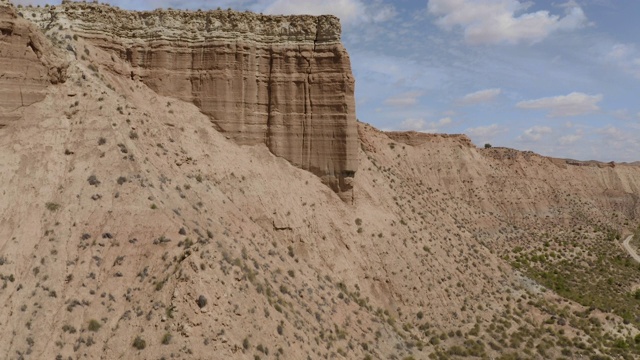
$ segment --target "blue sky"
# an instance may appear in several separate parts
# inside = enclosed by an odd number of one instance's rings
[[[185,0],[134,1],[110,0],[110,4],[129,9],[151,9],[162,7],[198,9],[229,8],[275,14],[330,13],[340,17],[343,24],[343,41],[350,54],[356,83],[357,117],[383,130],[409,130],[468,134],[479,147],[485,143],[533,151],[550,156],[609,161],[640,161],[640,61],[640,22],[636,20],[640,11],[640,0],[337,0]],[[13,1],[17,4],[44,4],[48,1]]]

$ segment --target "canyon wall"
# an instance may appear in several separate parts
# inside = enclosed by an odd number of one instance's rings
[[[1,0],[0,5],[0,128],[7,126],[9,122],[14,121],[20,118],[20,109],[43,99],[45,95],[45,89],[50,84],[64,82],[66,77],[66,65],[62,57],[58,56],[46,37],[39,31],[38,27],[19,17],[14,8],[7,1]]]
[[[43,9],[28,8],[24,13],[34,12],[40,26],[71,26],[76,35],[130,63],[130,76],[138,78],[158,93],[194,103],[209,117],[217,129],[241,144],[252,145],[265,143],[273,154],[286,159],[296,166],[312,172],[345,198],[351,198],[351,182],[357,167],[358,144],[355,112],[354,85],[349,56],[340,41],[341,28],[338,18],[331,16],[266,16],[254,13],[216,10],[191,12],[172,10],[157,10],[149,12],[133,12],[95,3],[77,3],[65,2],[60,6]]]

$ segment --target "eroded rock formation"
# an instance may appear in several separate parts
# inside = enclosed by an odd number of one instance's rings
[[[5,127],[10,121],[20,118],[19,111],[22,107],[30,105],[43,99],[45,95],[45,89],[50,84],[64,82],[66,77],[66,65],[36,26],[18,16],[14,8],[7,1],[1,0],[0,5],[0,127]]]
[[[419,146],[428,142],[439,142],[446,141],[446,139],[454,138],[468,147],[474,147],[469,137],[463,134],[455,134],[425,133],[413,131],[393,131],[385,133],[392,140],[412,146]]]
[[[294,165],[311,171],[346,199],[351,197],[351,182],[357,167],[358,138],[355,113],[354,84],[349,57],[340,40],[341,29],[338,18],[331,16],[266,16],[245,12],[224,11],[190,12],[171,10],[158,10],[150,12],[131,12],[100,4],[67,2],[38,14],[42,24],[54,22],[70,24],[77,35],[128,62],[131,66],[129,75],[140,79],[158,93],[194,103],[210,118],[217,128],[241,144],[252,145],[265,143],[272,153],[288,160]]]

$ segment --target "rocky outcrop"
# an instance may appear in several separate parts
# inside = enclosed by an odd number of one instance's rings
[[[66,2],[60,6],[41,11],[37,16],[42,24],[51,22],[69,24],[78,36],[128,62],[130,67],[128,76],[140,79],[158,93],[194,103],[207,115],[219,130],[239,143],[247,145],[266,144],[272,153],[288,160],[294,165],[312,172],[345,198],[351,198],[351,182],[357,167],[358,138],[355,113],[354,84],[349,57],[340,40],[341,29],[338,18],[331,16],[267,16],[246,12],[225,11],[191,12],[172,10],[158,10],[150,12],[131,12],[100,4]]]
[[[45,90],[48,85],[64,82],[66,78],[66,64],[35,25],[21,18],[7,1],[0,1],[0,128],[8,125],[8,123],[19,118],[21,108],[42,100],[45,96]]]
[[[392,140],[412,146],[419,146],[428,142],[439,142],[445,139],[456,139],[467,147],[474,147],[469,137],[463,134],[451,134],[429,133],[425,133],[413,131],[393,131],[384,133]]]

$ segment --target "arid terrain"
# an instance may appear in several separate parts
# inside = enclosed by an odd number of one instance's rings
[[[70,3],[48,8],[18,8],[0,1],[0,359],[439,359],[460,358],[515,359],[631,359],[640,357],[640,267],[625,250],[621,241],[636,232],[630,246],[637,247],[640,239],[640,166],[556,159],[506,148],[479,149],[466,136],[382,131],[356,119],[349,57],[340,43],[340,26],[335,17],[273,17],[222,10],[207,12],[159,11],[135,14],[100,4]],[[146,32],[135,27],[142,24],[158,31]]]

